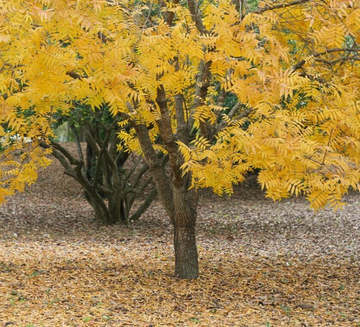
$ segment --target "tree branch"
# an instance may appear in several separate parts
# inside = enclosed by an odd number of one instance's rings
[[[312,54],[311,56],[315,58],[319,58],[319,57],[330,53],[343,52],[360,52],[360,49],[356,48],[333,48],[331,49],[326,49],[325,51]],[[302,60],[300,61],[292,67],[293,71],[294,71],[303,67],[303,65],[307,62],[304,60]],[[353,57],[352,59],[354,59]]]
[[[132,221],[138,221],[141,216],[148,208],[152,202],[155,198],[158,193],[155,187],[150,192],[147,197],[134,213],[131,216],[129,220]]]
[[[101,148],[97,156],[97,161],[95,171],[95,173],[92,184],[94,188],[97,186],[100,176],[101,171],[102,159],[104,155],[105,152],[107,152],[107,147],[110,136],[110,132],[106,132],[105,139]]]
[[[86,76],[82,76],[79,74],[73,71],[68,71],[70,72],[66,72],[66,76],[67,75],[73,78],[74,79],[83,80],[81,79],[86,78]]]
[[[52,153],[55,158],[59,161],[64,168],[64,173],[75,179],[84,188],[86,193],[95,199],[97,204],[101,209],[104,214],[109,213],[103,200],[99,195],[96,190],[85,177],[82,172],[82,162],[78,161],[74,162],[71,158],[72,157],[65,148],[54,142],[53,141],[50,145],[44,142],[40,142],[40,145],[44,148],[52,148]],[[108,193],[112,191],[107,189],[103,190]],[[90,200],[89,203],[93,205]]]
[[[247,106],[247,108],[236,116],[233,120],[234,122],[246,117],[250,115],[254,110],[253,108],[248,108]],[[241,102],[237,102],[231,110],[227,116],[230,120],[231,119],[233,118],[240,107],[241,106]],[[227,122],[223,121],[216,126],[214,134],[215,134],[227,126]]]
[[[175,13],[173,11],[169,10],[167,10],[166,15],[166,20],[165,20],[168,25],[171,26],[174,18],[175,17]],[[180,0],[175,0],[171,3],[174,5],[175,5],[179,4]]]
[[[181,93],[174,95],[174,101],[176,116],[177,125],[177,129],[176,133],[177,137],[182,143],[187,144],[188,144],[189,138],[189,128],[187,120],[185,119],[184,108],[184,99]],[[180,69],[178,58],[176,58],[175,61],[175,71],[179,71]]]
[[[168,178],[162,165],[160,159],[159,159],[151,141],[149,135],[147,128],[145,125],[132,120],[132,124],[136,132],[145,158],[150,168],[153,178],[155,184],[161,200],[163,203],[167,213],[173,222],[174,216],[174,207],[172,190],[171,185],[168,181]]]
[[[83,162],[75,158],[63,147],[58,143],[54,141],[51,141],[51,145],[52,147],[60,152],[67,158],[71,165],[83,165]]]
[[[64,168],[65,169],[64,173],[72,177],[77,180],[76,175],[76,173],[74,169],[65,156],[59,151],[50,145],[44,142],[40,142],[39,145],[44,148],[47,149],[51,148],[52,150],[52,154],[61,164]]]
[[[280,9],[292,6],[304,4],[313,1],[311,0],[294,0],[294,1],[286,3],[282,3],[271,6],[266,6],[257,10],[252,12],[252,13],[261,14],[267,11],[276,10],[276,9]]]
[[[207,62],[201,61],[199,68],[199,72],[196,77],[195,96],[194,102],[192,108],[192,112],[198,107],[206,104],[206,98],[210,84],[211,74],[210,69],[212,62],[210,61]],[[209,132],[206,125],[202,123],[201,128],[202,134],[206,137],[208,137]],[[188,120],[188,126],[192,127],[194,123],[194,119],[190,116]]]
[[[180,168],[181,164],[180,165],[181,160],[177,148],[176,139],[172,130],[171,121],[166,95],[164,87],[161,84],[157,89],[157,96],[156,101],[160,109],[161,117],[159,124],[161,135],[165,147],[169,154],[169,159],[173,174],[175,184],[179,185],[183,182],[182,179],[182,172]]]
[[[91,146],[96,155],[98,156],[100,151],[99,147],[97,143],[93,137],[91,132],[89,131],[88,130],[85,136],[88,142]]]
[[[83,153],[81,146],[81,144],[78,132],[77,132],[76,128],[72,123],[70,126],[72,130],[75,137],[76,144],[77,148],[78,155],[81,161],[85,163]],[[82,169],[84,174],[85,174],[85,168],[83,165]]]
[[[197,28],[202,34],[206,34],[209,33],[203,24],[201,16],[199,13],[198,8],[199,5],[198,5],[197,1],[193,0],[188,0],[188,5],[190,13],[191,13],[192,19],[194,22]]]

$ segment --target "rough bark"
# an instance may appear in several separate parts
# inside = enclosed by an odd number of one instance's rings
[[[174,188],[174,204],[175,208],[174,223],[174,239],[175,261],[175,275],[180,278],[185,279],[194,279],[198,278],[199,274],[198,257],[196,241],[196,231],[197,203],[198,201],[196,192],[188,190],[187,189],[185,184],[182,188]]]
[[[175,276],[184,279],[194,279],[198,278],[199,274],[198,258],[196,240],[195,228],[195,224],[188,224],[184,226],[174,224],[174,239],[175,261]]]

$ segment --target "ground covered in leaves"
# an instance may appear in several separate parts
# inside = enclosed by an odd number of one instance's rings
[[[355,193],[347,197],[349,204],[344,210],[336,213],[327,210],[314,214],[303,199],[292,199],[277,203],[267,200],[251,179],[237,190],[232,198],[219,198],[209,193],[202,193],[198,225],[198,241],[201,266],[201,279],[190,281],[179,280],[173,277],[172,231],[160,204],[156,201],[139,222],[131,226],[98,226],[77,185],[59,171],[59,164],[55,163],[40,174],[38,184],[29,187],[28,191],[13,198],[0,208],[0,326],[229,326],[360,326],[360,195]]]

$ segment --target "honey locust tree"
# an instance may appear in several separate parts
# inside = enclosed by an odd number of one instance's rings
[[[267,195],[275,200],[294,194],[305,194],[314,208],[319,208],[328,203],[337,208],[341,203],[341,197],[350,188],[359,189],[359,94],[359,53],[360,7],[355,0],[324,0],[262,1],[257,7],[255,1],[205,0],[170,1],[32,0],[0,1],[1,24],[0,47],[1,73],[0,77],[2,137],[5,149],[2,164],[2,177],[8,176],[1,192],[6,195],[32,181],[43,156],[36,144],[39,140],[46,142],[52,134],[50,121],[54,110],[66,113],[74,102],[88,104],[95,113],[106,105],[113,116],[122,118],[122,126],[129,126],[118,135],[127,151],[135,151],[143,155],[149,167],[160,198],[174,227],[175,274],[181,278],[198,278],[198,265],[195,230],[199,187],[211,187],[217,194],[232,193],[232,185],[242,181],[247,171],[260,168],[259,181],[267,191]],[[36,152],[25,151],[26,165],[13,160],[12,151],[24,138],[30,138]],[[158,157],[161,152],[169,157],[169,169],[165,169]],[[31,108],[35,114],[29,119],[22,119],[20,113]]]

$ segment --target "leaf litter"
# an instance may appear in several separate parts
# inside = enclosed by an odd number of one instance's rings
[[[359,262],[360,244],[360,196],[354,192],[348,195],[345,209],[335,213],[328,209],[314,214],[303,199],[295,198],[276,203],[266,199],[251,177],[237,189],[235,196],[219,198],[206,191],[201,192],[198,225],[198,243],[202,278],[186,282],[173,277],[172,229],[160,204],[156,201],[138,223],[128,226],[103,226],[96,223],[91,210],[76,183],[61,173],[58,163],[54,163],[40,173],[38,183],[12,198],[0,208],[0,326],[224,326],[360,326],[360,266]]]

